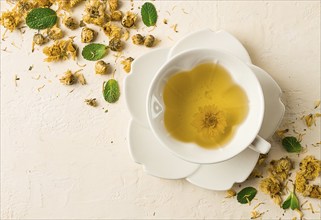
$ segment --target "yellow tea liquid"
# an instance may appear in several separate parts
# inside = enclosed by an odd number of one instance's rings
[[[246,95],[242,88],[234,82],[232,78],[224,67],[218,64],[212,63],[203,63],[188,71],[179,72],[168,79],[163,92],[163,96],[165,107],[164,123],[166,128],[171,135],[178,140],[184,142],[194,142],[202,147],[211,148],[222,146],[231,140],[239,124],[241,124],[246,117],[248,112],[248,100]]]

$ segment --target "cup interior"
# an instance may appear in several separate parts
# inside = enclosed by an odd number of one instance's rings
[[[243,62],[234,56],[222,51],[210,49],[193,49],[179,54],[166,62],[160,69],[152,81],[149,90],[147,98],[147,111],[149,124],[152,131],[157,138],[163,145],[180,158],[195,163],[206,164],[222,162],[235,156],[249,146],[255,138],[258,133],[262,123],[264,112],[264,102],[263,93],[260,84],[252,70]],[[199,64],[209,62],[218,63],[226,69],[232,78],[244,91],[248,99],[248,112],[246,117],[242,123],[238,127],[232,139],[227,143],[217,148],[204,148],[199,146],[193,142],[181,142],[171,136],[165,127],[164,122],[164,117],[165,107],[163,97],[163,90],[168,80],[172,75],[182,71],[188,71]]]

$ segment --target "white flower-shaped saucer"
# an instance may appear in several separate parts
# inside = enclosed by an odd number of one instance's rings
[[[258,67],[253,65],[246,50],[240,42],[232,35],[224,31],[213,32],[207,29],[189,35],[177,43],[174,47],[154,50],[136,59],[132,65],[132,70],[129,76],[125,80],[124,92],[128,108],[132,116],[132,119],[129,126],[129,150],[132,157],[135,162],[143,165],[144,171],[149,174],[157,177],[169,179],[179,179],[184,178],[193,184],[207,189],[216,190],[226,190],[232,187],[233,184],[245,181],[254,168],[260,154],[248,148],[233,158],[223,162],[214,164],[202,165],[188,162],[177,157],[161,144],[154,136],[148,125],[146,107],[147,94],[150,83],[160,67],[170,58],[186,50],[194,48],[210,48],[223,50],[236,56],[248,64],[255,74],[261,84],[264,95],[265,103],[265,110],[263,122],[259,134],[262,137],[266,139],[273,135],[283,117],[285,109],[280,99],[281,94],[281,90],[277,84],[268,73]]]

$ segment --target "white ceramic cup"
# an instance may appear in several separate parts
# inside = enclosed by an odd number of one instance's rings
[[[249,67],[242,61],[236,57],[228,53],[211,49],[194,49],[182,52],[165,63],[160,69],[152,81],[147,96],[147,111],[149,124],[152,131],[159,141],[174,154],[183,159],[190,162],[203,164],[218,163],[230,159],[249,147],[254,150],[260,153],[267,153],[272,145],[258,135],[263,120],[264,112],[264,98],[261,86],[255,75]],[[238,126],[237,130],[230,141],[221,147],[210,149],[201,147],[194,143],[190,142],[188,143],[180,141],[171,136],[165,127],[164,122],[164,116],[165,108],[163,100],[163,90],[167,81],[172,75],[185,70],[190,70],[197,65],[206,62],[211,62],[218,63],[225,68],[236,83],[243,89],[247,96],[249,106],[247,115],[243,122]]]

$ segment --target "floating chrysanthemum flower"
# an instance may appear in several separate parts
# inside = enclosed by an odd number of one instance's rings
[[[214,105],[207,105],[203,107],[199,107],[198,112],[194,114],[194,119],[192,123],[192,124],[195,128],[200,133],[205,137],[212,138],[214,138],[221,134],[224,134],[225,129],[227,126],[226,118],[224,112]]]

